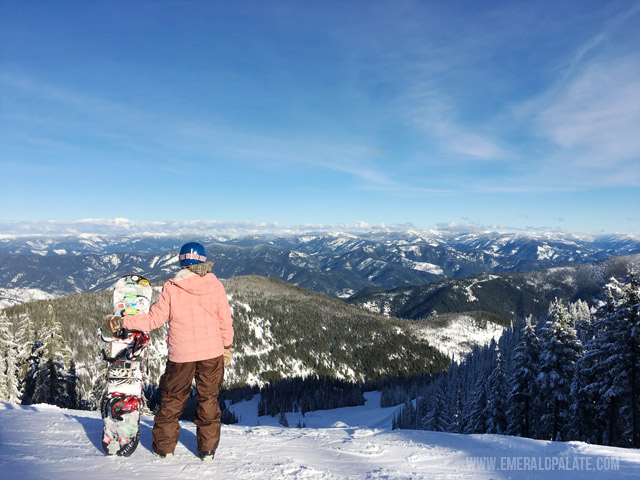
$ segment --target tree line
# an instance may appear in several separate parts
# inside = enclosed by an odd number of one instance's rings
[[[551,303],[547,314],[535,321],[530,317],[518,322],[504,333],[498,342],[493,342],[484,348],[477,347],[459,364],[453,363],[447,371],[408,385],[390,385],[383,389],[381,403],[385,406],[405,402],[393,420],[392,427],[464,433],[492,433],[551,440],[569,441],[574,440],[615,446],[640,448],[640,287],[637,274],[632,272],[622,281],[614,279],[603,288],[603,300],[597,309],[590,309],[585,302],[566,304],[557,299]]]
[[[327,377],[310,376],[305,378],[297,377],[283,380],[265,385],[260,390],[260,400],[258,404],[258,416],[270,415],[275,416],[279,414],[291,412],[299,412],[304,416],[305,412],[364,405],[363,385]]]
[[[6,308],[0,312],[0,401],[26,404],[47,403],[65,408],[82,409],[95,409],[100,405],[106,382],[106,363],[100,354],[102,348],[108,349],[108,345],[97,338],[97,328],[101,326],[104,315],[111,312],[111,292],[105,291],[31,302]],[[166,326],[151,333],[151,341],[148,347],[144,379],[151,383],[157,383],[164,367]]]
[[[56,317],[53,309],[50,304],[45,313],[46,319],[41,328],[36,328],[28,315],[21,316],[16,327],[4,313],[0,316],[0,398],[9,402],[26,404],[45,403],[73,409],[85,407],[78,392],[77,385],[78,379],[73,353],[63,335],[62,326]]]

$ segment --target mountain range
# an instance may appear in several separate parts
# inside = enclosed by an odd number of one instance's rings
[[[631,235],[590,236],[555,233],[519,233],[398,230],[378,230],[370,232],[316,232],[232,236],[198,233],[197,240],[206,245],[209,258],[215,262],[214,273],[223,278],[254,274],[276,278],[335,297],[348,298],[370,287],[389,289],[403,286],[422,285],[449,278],[465,278],[477,275],[513,272],[526,272],[578,263],[592,263],[612,257],[640,253],[640,237]],[[193,239],[193,234],[134,233],[126,234],[0,235],[0,306],[33,299],[103,290],[125,273],[143,273],[155,282],[163,282],[177,271],[177,252],[182,244]]]
[[[624,276],[629,268],[640,267],[640,241],[630,236],[596,238],[546,234],[535,235],[486,233],[453,234],[436,232],[398,231],[365,233],[325,233],[281,236],[205,237],[209,258],[215,261],[214,270],[224,281],[236,321],[236,365],[226,382],[230,385],[257,385],[279,379],[315,374],[353,381],[374,380],[392,376],[429,373],[447,366],[452,357],[460,358],[476,344],[483,344],[498,336],[516,317],[544,315],[554,297],[569,301],[583,300],[593,307],[610,276]],[[74,348],[84,398],[91,397],[91,388],[101,376],[100,345],[94,331],[104,314],[110,313],[109,289],[121,274],[135,272],[146,274],[156,285],[156,292],[162,281],[173,276],[177,269],[177,248],[190,238],[161,235],[102,236],[70,235],[59,237],[2,237],[0,251],[0,293],[18,304],[31,297],[44,299],[2,309],[16,328],[30,318],[36,332],[51,317],[63,324],[66,339]],[[165,354],[164,331],[154,332],[149,350],[149,382],[158,382]]]
[[[583,301],[590,306],[595,306],[601,299],[603,286],[613,277],[624,278],[630,269],[640,270],[640,254],[612,258],[592,263],[568,265],[563,267],[555,267],[524,273],[483,274],[463,279],[448,278],[427,284],[384,289],[377,287],[371,287],[349,298],[348,302],[371,311],[395,317],[419,320],[453,312],[481,311],[491,313],[507,320],[521,318],[532,314],[536,318],[546,314],[550,303],[556,298],[569,302]]]

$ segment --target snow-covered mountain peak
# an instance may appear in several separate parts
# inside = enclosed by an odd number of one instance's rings
[[[510,233],[474,231],[420,230],[410,226],[404,230],[389,228],[358,232],[347,228],[281,234],[256,231],[244,236],[237,235],[242,229],[235,224],[231,225],[235,230],[226,236],[216,229],[203,233],[167,234],[168,222],[159,225],[144,224],[147,232],[143,234],[130,231],[122,234],[93,232],[58,235],[4,235],[0,244],[0,256],[3,260],[0,270],[0,286],[7,288],[37,288],[52,294],[73,293],[101,287],[103,283],[130,271],[144,272],[155,280],[164,280],[173,274],[177,249],[187,241],[197,240],[204,244],[215,263],[215,273],[224,278],[240,275],[253,274],[272,276],[337,297],[372,286],[387,288],[428,283],[447,277],[461,278],[482,273],[535,271],[539,269],[576,263],[589,263],[612,257],[640,253],[640,240],[632,235],[595,237],[591,239],[563,234]],[[98,256],[119,255],[119,263],[108,257],[102,263]]]

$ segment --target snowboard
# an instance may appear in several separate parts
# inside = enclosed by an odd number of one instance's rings
[[[101,404],[101,411],[103,422],[102,448],[107,455],[129,456],[134,452],[139,442],[140,416],[144,403],[142,392],[146,346],[149,341],[149,332],[133,331],[122,329],[107,338],[98,328],[99,337],[109,344],[107,349],[102,350],[103,360],[108,361],[106,387]],[[114,286],[113,295],[113,314],[122,316],[125,311],[129,315],[149,312],[151,302],[152,290],[150,283],[143,275],[129,274],[118,279]]]

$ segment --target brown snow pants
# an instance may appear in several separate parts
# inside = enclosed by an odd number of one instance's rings
[[[161,402],[161,409],[155,416],[155,422],[152,433],[154,451],[162,454],[173,453],[177,443],[180,429],[178,420],[184,409],[191,390],[192,381],[195,375],[198,404],[194,421],[197,427],[197,443],[199,452],[216,450],[220,441],[221,413],[217,399],[219,389],[224,376],[223,356],[215,358],[196,362],[178,363],[167,361],[165,371],[160,380]]]

